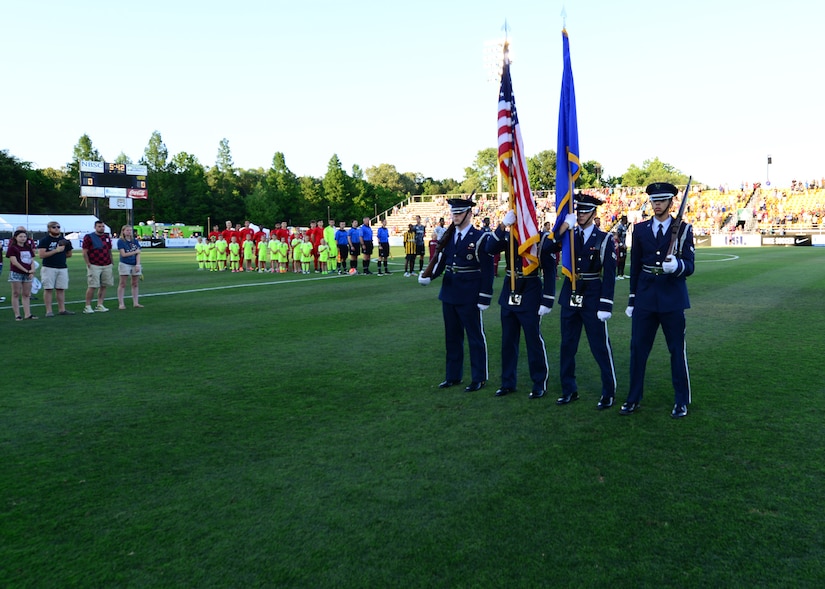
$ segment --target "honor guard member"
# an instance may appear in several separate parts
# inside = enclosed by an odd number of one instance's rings
[[[480,390],[488,379],[487,345],[483,327],[482,312],[490,307],[492,296],[493,275],[492,258],[486,253],[484,242],[487,234],[471,225],[473,201],[462,199],[449,199],[453,223],[452,230],[445,235],[444,247],[438,254],[431,276],[418,276],[419,284],[428,285],[431,279],[443,275],[439,298],[442,302],[442,307],[445,330],[446,364],[445,380],[439,384],[439,388],[447,388],[460,384],[463,378],[464,336],[466,331],[470,356],[471,382],[464,390],[468,392]]]
[[[661,326],[671,358],[670,364],[675,395],[675,403],[671,414],[673,418],[685,417],[691,397],[685,341],[685,309],[690,307],[686,280],[694,271],[694,246],[692,226],[681,222],[676,237],[676,254],[670,256],[671,226],[676,220],[669,214],[677,188],[670,183],[653,183],[646,188],[653,210],[653,218],[634,225],[630,256],[630,293],[626,313],[632,320],[630,355],[630,386],[628,396],[620,411],[621,415],[629,415],[637,410],[642,399],[646,364],[653,345],[657,330]]]
[[[576,358],[583,326],[585,331],[591,352],[599,367],[601,376],[601,393],[597,408],[606,409],[613,406],[616,388],[616,375],[607,322],[612,314],[616,274],[616,256],[615,245],[612,235],[601,230],[594,222],[598,206],[604,203],[591,195],[578,195],[576,199],[576,215],[574,245],[576,284],[575,292],[570,277],[565,277],[559,300],[561,337],[560,350],[560,375],[562,395],[555,402],[561,406],[579,399],[576,377]]]
[[[520,333],[524,332],[525,343],[532,388],[529,398],[541,398],[547,389],[548,367],[545,344],[540,329],[541,317],[551,312],[555,297],[556,261],[552,251],[540,247],[539,269],[527,275],[523,274],[523,259],[518,253],[518,240],[510,244],[510,228],[516,221],[516,213],[510,209],[496,229],[486,240],[485,248],[490,257],[505,252],[506,271],[499,302],[501,309],[502,337],[501,354],[501,386],[494,394],[499,397],[516,391]],[[512,276],[515,272],[515,289],[512,288]]]

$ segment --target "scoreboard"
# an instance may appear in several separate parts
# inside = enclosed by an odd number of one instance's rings
[[[82,160],[80,164],[80,177],[81,197],[98,198],[118,198],[144,199],[148,198],[147,181],[147,166],[143,165],[125,164]]]

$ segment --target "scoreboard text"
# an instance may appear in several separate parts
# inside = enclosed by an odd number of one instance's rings
[[[147,183],[147,166],[141,165],[102,162],[98,161],[80,161],[80,175],[81,197],[100,198],[121,198],[144,199],[148,198]]]

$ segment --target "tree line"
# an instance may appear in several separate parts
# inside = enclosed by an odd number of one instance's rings
[[[206,225],[210,218],[214,224],[227,219],[239,222],[245,219],[270,227],[282,221],[303,226],[313,219],[349,220],[375,216],[412,196],[497,191],[497,149],[489,148],[480,150],[471,165],[464,169],[464,179],[435,179],[411,172],[398,172],[393,164],[381,164],[364,170],[356,164],[348,174],[335,154],[330,158],[324,177],[297,176],[288,168],[284,153],[276,152],[268,169],[242,169],[234,166],[228,140],[220,140],[215,164],[207,167],[191,154],[181,152],[170,156],[159,131],[154,131],[138,163],[148,166],[148,200],[134,200],[134,223],[151,220],[159,222]],[[105,160],[85,133],[74,147],[70,163],[60,169],[37,169],[4,150],[0,151],[0,213],[59,214],[87,214],[93,212],[92,199],[80,199],[79,164],[81,160]],[[584,188],[611,186],[642,186],[653,181],[667,181],[683,185],[688,178],[674,167],[656,159],[644,161],[641,167],[632,165],[622,177],[603,177],[601,163],[592,160],[584,162],[577,187]],[[555,188],[556,152],[548,149],[526,160],[532,190],[551,190]],[[127,221],[126,211],[110,209],[104,205],[100,207],[100,217],[110,226],[118,227]],[[112,162],[135,163],[122,152]]]

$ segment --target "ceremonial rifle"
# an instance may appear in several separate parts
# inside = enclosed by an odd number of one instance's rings
[[[670,245],[668,251],[670,256],[675,256],[678,249],[678,236],[687,203],[689,191],[692,179],[692,175],[688,180],[678,212],[676,217],[670,227],[671,237]]]
[[[431,278],[437,264],[440,254],[449,242],[453,239],[456,229],[454,222],[451,222],[450,226],[447,229],[442,237],[438,242],[432,257],[430,259],[427,266],[420,275],[422,278]],[[473,190],[469,198],[471,200],[474,195],[476,190]]]

